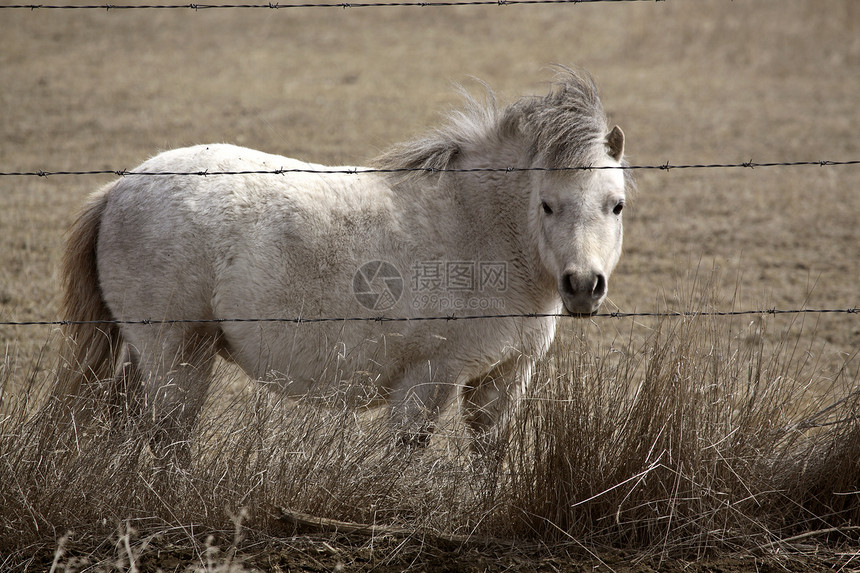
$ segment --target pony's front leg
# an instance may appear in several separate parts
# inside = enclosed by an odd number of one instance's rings
[[[392,389],[390,419],[397,446],[404,450],[410,450],[426,447],[435,428],[435,424],[442,410],[452,397],[455,383],[449,380],[444,367],[438,368],[432,363],[428,362],[408,369],[394,385]]]
[[[513,360],[500,364],[493,368],[485,375],[470,382],[462,391],[462,407],[467,425],[472,435],[471,449],[477,454],[484,456],[491,454],[502,455],[509,440],[509,425],[517,403],[529,383],[534,369],[534,361],[523,356]]]

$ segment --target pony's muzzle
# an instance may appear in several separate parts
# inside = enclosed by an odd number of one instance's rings
[[[593,315],[599,308],[608,293],[608,283],[604,274],[597,272],[583,272],[566,271],[559,282],[559,291],[566,311],[574,315]]]

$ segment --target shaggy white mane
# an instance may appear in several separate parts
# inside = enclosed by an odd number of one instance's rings
[[[430,172],[454,168],[466,150],[495,147],[510,138],[518,138],[529,155],[529,163],[554,168],[589,165],[605,151],[605,138],[608,131],[606,116],[595,85],[590,76],[562,67],[549,95],[526,97],[504,108],[499,108],[495,94],[486,86],[485,102],[481,102],[462,89],[465,104],[463,108],[449,114],[447,123],[425,136],[412,141],[395,145],[373,161],[374,166],[384,169],[416,169]]]

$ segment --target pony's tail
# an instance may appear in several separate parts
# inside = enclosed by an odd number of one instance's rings
[[[64,342],[54,395],[69,406],[82,405],[100,397],[104,390],[106,381],[113,377],[122,342],[118,326],[109,322],[113,317],[104,300],[100,286],[97,264],[97,243],[110,186],[92,196],[71,228],[62,261],[62,278],[63,288],[62,309],[63,317],[68,323],[64,325]]]

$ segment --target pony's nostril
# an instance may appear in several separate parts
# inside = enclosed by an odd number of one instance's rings
[[[576,296],[579,290],[577,277],[573,273],[567,272],[564,276],[561,283],[564,292],[562,293],[572,296]]]
[[[597,274],[592,291],[592,297],[596,299],[602,298],[607,292],[607,282],[603,274]]]

